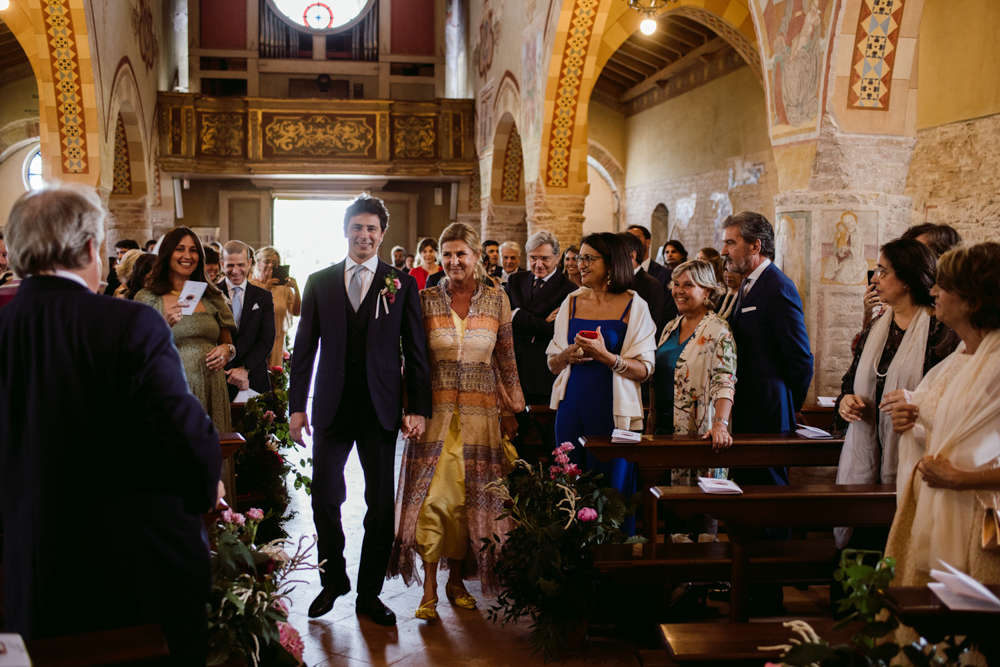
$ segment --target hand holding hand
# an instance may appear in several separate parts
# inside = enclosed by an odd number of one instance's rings
[[[426,418],[422,415],[408,414],[403,417],[402,435],[415,443],[426,433]]]
[[[500,422],[501,434],[511,440],[517,437],[518,431],[518,423],[516,417],[512,416],[502,416]]]
[[[733,445],[733,440],[726,426],[721,422],[713,422],[711,430],[703,435],[701,439],[707,439],[711,438],[712,442],[713,451],[720,451],[728,448]]]
[[[169,326],[172,327],[182,319],[183,315],[182,310],[183,306],[179,301],[164,310],[164,316]]]
[[[860,395],[848,394],[841,399],[839,410],[841,417],[849,423],[857,422],[863,418],[866,407],[865,401]]]
[[[289,431],[293,441],[300,445],[304,445],[302,437],[303,430],[306,435],[312,436],[309,424],[308,418],[305,412],[295,412],[290,415],[289,426]]]
[[[903,433],[913,427],[919,414],[919,408],[911,403],[899,401],[895,403],[892,410],[892,416],[893,430],[897,433]]]

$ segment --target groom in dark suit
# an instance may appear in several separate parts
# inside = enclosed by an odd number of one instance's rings
[[[249,388],[258,393],[265,393],[271,389],[267,363],[273,347],[276,330],[272,293],[249,282],[249,247],[241,241],[233,240],[224,245],[222,255],[222,268],[226,278],[217,285],[229,299],[237,328],[231,333],[237,355],[226,365],[226,371],[230,400],[234,399],[239,391]]]
[[[347,497],[343,468],[355,441],[366,481],[365,494],[367,510],[357,586],[356,611],[383,625],[395,625],[396,617],[379,599],[394,538],[394,462],[397,433],[401,426],[404,437],[419,439],[431,414],[431,391],[420,300],[415,279],[379,260],[376,254],[388,225],[388,213],[381,199],[362,194],[347,208],[343,225],[349,246],[347,259],[312,275],[306,284],[292,362],[289,394],[290,428],[293,439],[301,444],[303,431],[310,435],[310,425],[305,411],[317,347],[322,340],[315,385],[312,411],[314,471],[312,489],[312,504],[317,532],[319,561],[326,561],[321,578],[323,589],[308,609],[312,619],[331,611],[336,598],[351,591],[343,554],[345,539],[341,523],[341,506]],[[404,380],[407,407],[404,416]]]

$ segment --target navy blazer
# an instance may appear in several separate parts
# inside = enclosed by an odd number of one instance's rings
[[[772,263],[763,272],[746,297],[738,300],[729,319],[737,349],[737,379],[732,416],[733,433],[777,433],[795,430],[795,415],[805,400],[813,374],[813,360],[801,301],[794,283]]]
[[[394,271],[401,284],[386,314],[380,297],[375,305],[380,309],[379,315],[369,323],[367,342],[367,378],[373,405],[383,429],[394,431],[400,427],[404,401],[403,386],[405,377],[407,413],[432,417],[431,387],[420,300],[415,278],[398,271]],[[320,339],[323,343],[316,375],[313,400],[312,425],[317,428],[327,428],[332,424],[343,396],[347,353],[345,265],[344,261],[310,275],[303,293],[301,314],[294,347],[290,374],[289,407],[291,413],[305,411],[315,358]],[[380,259],[366,298],[377,298],[393,268]],[[401,378],[401,368],[405,361],[405,371]]]
[[[246,289],[238,329],[232,330],[231,334],[237,355],[226,365],[226,369],[245,367],[249,370],[249,388],[259,393],[265,393],[271,390],[268,361],[272,351],[276,334],[273,298],[271,292],[245,281],[242,287]],[[222,280],[218,286],[227,297],[231,298],[226,281]],[[231,398],[237,393],[233,385],[229,385]]]
[[[666,323],[670,321],[666,319],[666,296],[661,283],[640,267],[633,277],[633,289],[646,302],[649,307],[650,314],[656,326],[656,340],[659,341],[659,337]],[[673,304],[672,295],[669,301]]]
[[[664,312],[663,314],[664,322],[670,322],[679,314],[672,295],[670,284],[672,281],[672,270],[668,267],[663,266],[654,260],[651,260],[647,273],[658,280],[662,286],[664,291]]]
[[[519,271],[511,274],[504,288],[508,295],[512,311],[519,309],[512,319],[515,354],[521,386],[527,392],[535,394],[550,394],[555,377],[549,368],[545,351],[553,337],[555,322],[545,320],[553,311],[559,308],[567,296],[578,288],[558,270],[532,297],[532,288],[535,277],[531,271]]]
[[[211,591],[209,549],[201,514],[213,504],[222,470],[218,433],[197,398],[191,394],[169,326],[156,310],[138,303],[98,296],[72,280],[49,275],[26,278],[11,302],[0,310],[0,515],[4,529],[3,572],[6,631],[21,633],[27,639],[162,622],[163,615],[185,610],[203,613]]]

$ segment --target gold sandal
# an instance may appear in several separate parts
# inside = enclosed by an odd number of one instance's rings
[[[427,602],[419,606],[415,612],[415,618],[429,621],[438,619],[438,614],[436,610],[436,607],[438,600],[437,596]]]
[[[476,608],[477,602],[476,598],[467,591],[461,588],[447,584],[446,587],[446,593],[448,600],[454,606],[470,610]]]

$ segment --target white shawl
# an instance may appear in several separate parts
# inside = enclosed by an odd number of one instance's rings
[[[975,353],[953,379],[940,399],[933,417],[930,439],[924,443],[925,432],[919,415],[915,427],[902,435],[899,446],[901,473],[897,480],[897,498],[901,508],[906,496],[912,494],[915,499],[915,516],[911,530],[911,547],[906,557],[916,559],[916,567],[925,572],[942,560],[968,572],[969,547],[976,505],[976,492],[931,488],[924,483],[916,467],[924,453],[946,458],[957,468],[971,470],[986,467],[1000,456],[1000,331],[995,330],[986,336]],[[943,373],[947,373],[967,347],[963,341],[954,353],[928,372],[913,394],[912,402],[918,406],[927,398],[929,390]]]
[[[641,361],[651,374],[655,363],[656,327],[650,315],[647,303],[632,290],[626,290],[632,297],[632,304],[621,354],[623,359],[635,359]],[[615,372],[612,379],[614,428],[629,430],[641,430],[643,426],[643,408],[639,382],[627,379]],[[568,295],[562,304],[555,321],[553,338],[545,351],[550,358],[566,349],[573,342],[568,340],[571,300],[588,292],[589,288],[583,287]],[[565,396],[572,365],[568,363],[553,383],[550,406],[554,411]]]

